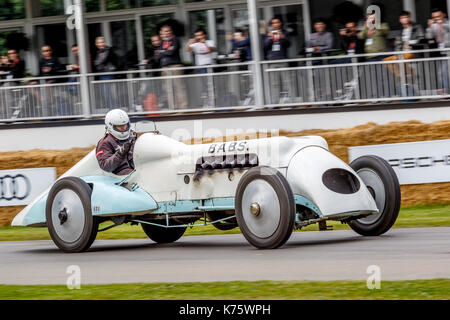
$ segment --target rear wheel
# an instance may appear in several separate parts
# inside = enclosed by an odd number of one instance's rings
[[[48,230],[51,237],[55,244],[63,251],[69,253],[81,252],[89,249],[96,237],[98,229],[98,220],[92,216],[91,205],[91,189],[87,183],[81,179],[76,177],[67,177],[57,181],[53,186],[49,192],[46,204],[46,218]]]
[[[142,228],[148,237],[155,242],[160,243],[169,243],[177,241],[184,233],[187,227],[173,227],[167,228],[149,224],[141,223]],[[163,224],[163,221],[154,223],[159,223]]]
[[[350,227],[356,232],[365,236],[378,236],[388,231],[393,225],[397,219],[400,207],[401,195],[400,186],[396,175],[394,171],[387,161],[377,156],[370,155],[360,157],[354,160],[350,165],[356,172],[363,181],[372,195],[376,203],[379,213],[355,220],[349,222]]]
[[[289,238],[293,231],[295,220],[296,208],[293,193],[285,177],[276,169],[269,167],[256,167],[249,170],[240,180],[236,191],[235,202],[236,217],[239,226],[244,236],[250,244],[258,248],[265,249],[281,247]]]

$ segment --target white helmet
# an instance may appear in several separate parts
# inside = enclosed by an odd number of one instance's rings
[[[129,138],[130,134],[130,125],[129,118],[126,112],[120,109],[113,109],[106,114],[105,118],[105,122],[106,130],[112,135],[116,138],[120,140],[125,140]],[[122,126],[126,124],[126,128],[121,130],[118,129],[117,126]]]

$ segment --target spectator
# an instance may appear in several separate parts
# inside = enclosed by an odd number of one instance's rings
[[[283,29],[283,23],[280,17],[275,17],[270,20],[271,31],[267,33],[264,39],[264,48],[266,55],[267,60],[279,60],[288,58],[287,49],[289,48],[290,44],[289,36],[287,31]]]
[[[270,20],[270,30],[263,38],[263,42],[264,50],[267,60],[278,60],[287,59],[288,55],[287,51],[290,45],[289,33],[283,29],[283,22],[280,17],[275,17]],[[289,102],[289,97],[293,90],[292,84],[293,82],[288,72],[283,71],[270,73],[271,93],[271,103],[276,104],[286,103]],[[274,63],[270,64],[271,68],[287,68],[289,64],[281,62],[282,63]]]
[[[364,41],[358,38],[357,22],[353,21],[350,21],[345,24],[345,28],[340,29],[341,40],[340,45],[347,55],[358,54],[364,54]]]
[[[8,51],[8,55],[7,57],[3,57],[2,62],[0,67],[0,71],[7,72],[6,79],[16,79],[23,78],[25,75],[25,61],[21,59],[19,54],[17,50],[15,49],[9,49]]]
[[[240,62],[252,61],[251,42],[249,37],[247,33],[246,33],[241,29],[236,29],[233,34],[229,33],[226,35],[227,40],[231,42],[232,47],[231,51],[234,56],[234,58]]]
[[[333,41],[334,41],[332,33],[326,31],[327,26],[325,21],[322,17],[315,20],[314,26],[315,32],[310,35],[310,39],[306,42],[307,51],[317,53],[321,53],[327,50],[333,49]]]
[[[180,56],[180,41],[173,33],[172,27],[168,25],[164,25],[161,29],[160,33],[162,40],[159,50],[160,61],[161,67],[166,69],[183,67]],[[187,109],[186,89],[183,79],[178,78],[176,79],[169,79],[166,83],[166,93],[169,104],[169,106],[173,105],[175,109]],[[182,70],[168,70],[161,73],[164,76],[175,76],[184,74]],[[174,95],[175,97],[175,101],[173,101]]]
[[[72,53],[74,58],[74,63],[72,64],[67,65],[66,68],[69,72],[71,74],[79,74],[80,69],[79,62],[79,57],[78,46],[77,44],[73,44],[71,48]],[[77,97],[78,95],[78,87],[74,85],[69,87],[69,91],[73,97]],[[68,82],[78,82],[80,78],[76,77],[72,77],[68,79]]]
[[[139,95],[137,105],[136,107],[137,111],[143,111],[144,109],[147,111],[154,111],[159,109],[159,105],[163,103],[164,99],[164,95],[158,94],[158,93],[162,92],[162,85],[161,81],[144,81],[143,84],[143,89]],[[146,68],[153,69],[161,69],[160,60],[160,53],[159,48],[161,45],[161,37],[158,35],[152,35],[151,38],[151,42],[150,57],[142,61],[141,64],[146,65]],[[152,77],[158,77],[161,75],[160,71],[152,71],[148,73]]]
[[[426,31],[426,39],[433,39],[436,41],[438,48],[442,48],[441,49],[450,47],[450,27],[447,19],[445,14],[442,9],[436,8],[432,10],[431,15],[431,19],[428,20],[428,27]]]
[[[94,60],[94,68],[96,72],[103,73],[113,72],[117,70],[117,66],[118,62],[117,57],[112,47],[106,45],[104,37],[97,37],[95,40],[95,44],[98,50],[96,56]],[[101,99],[103,100],[103,104],[107,106],[109,110],[117,108],[117,105],[115,96],[116,90],[113,90],[114,84],[112,83],[100,83],[100,89]],[[112,74],[103,74],[99,76],[99,80],[103,81],[108,80],[112,80],[116,77]]]
[[[376,14],[367,14],[363,30],[358,33],[358,38],[365,41],[365,45],[364,49],[365,53],[382,53],[387,51],[387,37],[389,33],[389,26],[386,22],[377,21],[377,17]],[[387,73],[383,72],[383,66],[381,65],[375,64],[367,68],[374,68],[372,74],[376,74],[381,73],[380,85],[384,88],[377,91],[371,91],[370,93],[375,99],[383,96],[390,97],[391,95],[389,83],[389,78]],[[371,62],[382,61],[387,55],[378,55],[374,56],[366,57],[366,61]]]
[[[401,36],[398,36],[395,41],[395,51],[405,51],[413,49],[413,46],[418,45],[425,37],[424,31],[421,25],[413,22],[411,19],[411,14],[407,11],[402,11],[399,15],[399,21],[402,26]]]
[[[79,45],[75,44],[73,46],[72,44],[71,50],[74,57],[74,63],[66,66],[67,70],[71,72],[73,74],[78,74],[80,69],[79,62],[79,57],[78,46]]]
[[[409,11],[402,11],[399,15],[399,21],[402,26],[402,31],[400,36],[395,39],[395,51],[407,51],[411,50],[413,45],[417,45],[420,41],[424,39],[424,32],[422,27],[418,24],[413,23],[411,19]],[[391,63],[387,64],[387,68],[393,72],[395,76],[399,77],[401,76],[400,72],[399,63]],[[403,60],[413,59],[415,55],[411,52],[402,54]],[[394,61],[399,59],[398,55],[394,55],[383,59],[383,61]],[[413,71],[409,68],[407,68],[407,75]]]
[[[365,46],[364,51],[367,53],[381,53],[387,51],[387,38],[389,31],[389,25],[384,22],[379,23],[379,28],[375,28],[379,22],[375,20],[377,19],[375,14],[367,14],[366,21],[363,30],[358,33],[358,38],[365,41]],[[376,56],[366,59],[369,61],[381,61],[386,56]]]
[[[326,31],[327,27],[325,19],[319,18],[314,21],[314,28],[315,32],[310,35],[310,39],[306,43],[306,52],[313,56],[321,56],[328,50],[333,49],[333,41],[334,41],[332,33]],[[315,84],[315,101],[324,100],[330,100],[326,96],[326,91],[326,74],[324,69],[317,68],[313,70],[313,80]],[[315,60],[311,62],[314,65],[320,65],[324,62],[321,60]]]
[[[44,45],[41,49],[42,57],[39,64],[39,70],[40,68],[39,76],[43,77],[56,76],[64,74],[64,68],[60,63],[57,57],[54,57],[52,48],[48,45]],[[54,83],[59,81],[52,79],[45,81],[48,83]]]
[[[161,44],[161,39],[159,35],[152,35],[151,38],[152,48],[151,46],[150,58],[146,59],[143,60],[142,63],[147,65],[150,69],[161,69],[160,60],[159,48]]]
[[[426,31],[426,35],[427,39],[432,40],[436,42],[438,48],[442,49],[450,47],[450,26],[445,14],[442,9],[436,8],[431,11],[431,19],[428,20],[428,27]],[[442,86],[440,90],[440,94],[447,94],[449,91],[448,68],[448,61],[446,60],[436,62],[439,66],[439,76]],[[446,50],[445,52],[441,52],[440,56],[447,56],[448,54]]]
[[[17,79],[24,78],[25,74],[25,62],[21,60],[18,52],[16,49],[9,49],[7,52],[8,56],[1,57],[0,71],[2,71],[5,79],[10,81],[0,82],[0,86],[4,85],[7,86],[11,86],[20,85],[20,81],[12,81],[12,79]],[[17,113],[19,113],[23,116],[31,115],[29,114],[30,106],[25,110],[22,108],[17,108],[19,99],[21,98],[21,95],[18,95],[16,90],[4,90],[2,93],[2,100],[6,101],[10,110],[13,108],[15,109],[13,116]],[[5,107],[3,117],[9,112]],[[3,109],[0,113],[0,118],[2,115]]]
[[[350,21],[345,24],[345,28],[340,29],[339,33],[341,36],[340,44],[340,48],[344,51],[346,55],[363,54],[364,52],[364,41],[357,37],[358,32],[357,27],[357,23],[354,21]],[[364,58],[360,57],[357,59],[347,58],[338,59],[329,61],[330,64],[340,64],[356,62],[363,62]]]
[[[44,93],[46,97],[42,97],[40,92],[38,95],[42,100],[41,102],[46,110],[45,112],[51,115],[67,115],[70,113],[69,108],[69,104],[65,94],[64,89],[58,86],[45,87]],[[54,57],[52,48],[48,45],[44,45],[41,49],[42,57],[39,64],[40,68],[39,76],[46,77],[64,75],[66,74],[66,68],[60,64],[58,58]],[[48,84],[66,81],[66,79],[48,79],[44,81]],[[34,80],[31,84],[38,84]]]
[[[94,67],[96,72],[101,72],[103,73],[116,71],[118,68],[118,59],[112,47],[106,45],[104,37],[97,37],[95,40],[95,44],[98,50],[94,62]],[[114,79],[114,75],[102,75],[98,78],[101,80],[109,80]]]
[[[213,64],[213,53],[215,50],[215,44],[213,40],[207,40],[207,35],[205,29],[199,28],[194,32],[195,38],[189,40],[186,49],[189,52],[194,52],[195,56],[195,64],[198,66],[204,66]],[[196,73],[208,73],[206,68],[196,69]]]
[[[8,67],[9,69],[9,61],[8,56],[1,56],[0,59],[0,72],[2,72],[1,79],[3,80],[5,77],[5,75],[9,74]],[[3,83],[0,84],[1,86]]]
[[[161,28],[161,32],[160,37],[161,35],[162,41],[160,47],[159,46],[160,62],[162,67],[178,67],[183,66],[180,56],[180,41],[173,33],[172,26],[166,25]]]
[[[194,32],[195,38],[189,40],[186,49],[189,52],[194,52],[195,56],[195,64],[198,66],[203,66],[212,65],[214,60],[213,53],[215,49],[215,43],[211,40],[207,40],[207,35],[205,29],[199,28]],[[201,96],[204,106],[213,105],[214,94],[212,89],[214,84],[212,77],[208,76],[209,77],[201,77],[201,84],[203,92]],[[204,74],[208,73],[208,68],[199,68],[194,71],[199,74]]]

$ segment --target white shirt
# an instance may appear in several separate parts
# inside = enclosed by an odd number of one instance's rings
[[[402,40],[405,45],[405,43],[407,44],[409,43],[412,33],[412,25],[411,27],[405,28],[403,28],[402,35]]]
[[[205,43],[199,42],[194,43],[188,46],[194,51],[195,55],[196,65],[198,66],[209,65],[213,64],[213,56],[212,52],[209,52],[209,48],[215,48],[215,44],[213,40],[206,40],[206,42]]]

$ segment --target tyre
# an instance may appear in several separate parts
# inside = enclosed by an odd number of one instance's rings
[[[354,160],[350,165],[362,180],[375,200],[379,213],[355,220],[349,222],[350,227],[356,232],[365,236],[378,236],[388,231],[394,224],[398,216],[401,200],[401,195],[400,186],[396,175],[394,171],[387,161],[377,156],[370,155],[360,157]]]
[[[250,244],[261,249],[268,249],[280,247],[288,240],[293,231],[295,221],[296,207],[293,193],[285,177],[276,169],[269,167],[262,166],[252,168],[243,175],[236,190],[235,203],[236,216],[238,224],[244,236]]]
[[[169,243],[177,241],[184,233],[187,227],[173,227],[169,228],[163,227],[142,223],[141,224],[142,228],[148,237],[152,240],[157,243]],[[163,224],[166,221],[154,222]]]
[[[51,237],[55,244],[63,251],[69,253],[83,252],[89,249],[96,237],[98,229],[98,220],[92,216],[91,205],[91,195],[92,191],[88,184],[80,178],[74,177],[68,177],[57,180],[49,192],[46,204],[46,218],[48,230]]]

